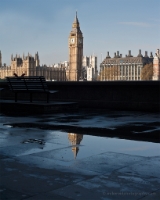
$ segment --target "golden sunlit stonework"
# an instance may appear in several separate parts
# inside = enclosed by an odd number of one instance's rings
[[[81,140],[82,142],[83,136],[82,134],[70,133],[68,133],[68,138],[72,146],[72,151],[74,155],[75,160],[76,159],[79,149],[80,148],[76,145],[80,145]]]
[[[67,80],[70,81],[79,81],[81,79],[82,73],[82,66],[83,48],[83,35],[80,29],[80,27],[79,22],[77,17],[77,13],[76,12],[76,16],[74,21],[72,25],[72,29],[69,36],[69,42],[68,40],[69,50],[69,69],[67,71]]]
[[[106,57],[100,65],[100,73],[99,80],[102,81],[112,81],[121,80],[130,81],[141,80],[141,72],[143,68],[145,65],[153,62],[153,56],[151,51],[150,55],[149,57],[147,51],[145,51],[145,55],[144,56],[141,54],[141,50],[139,50],[139,54],[136,56],[132,56],[131,54],[131,50],[129,50],[128,55],[127,55],[124,57],[123,58],[121,53],[120,55],[118,50],[116,55],[116,53],[115,53],[113,58],[110,57],[109,52],[108,52]]]
[[[15,57],[11,56],[11,64],[10,66],[2,65],[2,55],[0,51],[0,79],[5,79],[6,76],[12,76],[16,73],[19,77],[20,76],[23,74],[25,74],[25,76],[44,76],[46,80],[53,81],[53,80],[60,81],[66,81],[66,68],[65,64],[61,64],[59,67],[49,66],[44,65],[40,66],[40,61],[39,56],[37,51],[34,58],[29,52],[27,56],[26,57],[23,53],[23,56],[17,55]]]
[[[13,76],[14,72],[15,73],[19,76],[22,76],[20,75],[25,74],[27,76],[35,76],[36,74],[36,66],[39,66],[40,62],[38,52],[35,55],[35,57],[32,57],[28,52],[28,54],[26,57],[23,53],[23,57],[19,57],[21,56],[16,54],[16,55],[14,58],[12,54],[11,57],[11,64],[10,66],[2,65],[2,56],[0,51],[0,68],[1,66],[0,74],[0,78],[5,78],[7,76]]]
[[[72,25],[72,29],[69,36],[69,66],[63,65],[62,63],[60,67],[56,67],[52,66],[52,67],[44,65],[40,66],[40,61],[39,56],[37,51],[34,58],[29,52],[27,56],[23,55],[21,58],[20,55],[16,55],[15,57],[11,56],[11,64],[10,66],[6,66],[6,64],[2,65],[2,55],[0,50],[0,79],[4,79],[7,76],[11,76],[15,73],[19,76],[20,76],[25,73],[25,76],[43,76],[47,79],[45,80],[67,81],[79,81],[82,77],[82,68],[83,46],[83,36],[81,31],[80,28],[79,22],[77,17],[77,13],[74,21]]]

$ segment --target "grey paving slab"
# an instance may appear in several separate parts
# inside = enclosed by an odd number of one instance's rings
[[[5,177],[13,175],[16,176],[20,176],[24,175],[26,177],[36,177],[42,180],[50,180],[50,177],[52,181],[58,182],[66,185],[67,184],[71,184],[90,178],[92,178],[96,175],[87,173],[86,174],[82,173],[79,173],[75,170],[69,169],[68,171],[66,168],[62,170],[61,167],[60,167],[56,169],[50,168],[51,169],[41,168],[37,167],[36,165],[32,165],[28,163],[21,163],[16,160],[12,159],[6,159],[2,161],[0,161],[1,170],[0,173],[1,177]]]
[[[43,152],[55,149],[59,149],[67,147],[66,146],[66,145],[54,143],[55,144],[51,143],[40,144],[38,143],[27,143],[25,144],[21,142],[21,143],[16,144],[9,146],[0,147],[0,153],[6,155],[15,156],[19,156],[32,154],[40,152],[40,153]]]
[[[66,176],[59,176],[61,175],[56,172],[58,171],[51,172],[51,171],[46,174],[44,169],[43,173],[36,168],[31,166],[20,164],[15,161],[4,161],[3,159],[3,166],[1,161],[0,165],[1,163],[0,179],[1,187],[2,185],[5,190],[4,191],[8,188],[10,190],[15,192],[15,193],[19,192],[24,194],[31,195],[38,194],[52,190],[56,188],[62,187],[66,186],[67,180]]]
[[[4,159],[0,161],[0,165],[2,170],[0,172],[0,179],[4,189],[9,188],[11,191],[18,192],[32,196],[32,195],[36,195],[30,199],[35,199],[40,197],[42,193],[42,197],[52,198],[55,197],[58,199],[64,199],[56,195],[53,195],[52,193],[48,195],[48,192],[60,187],[64,187],[68,185],[74,184],[81,181],[85,180],[89,178],[93,178],[94,176],[87,173],[85,175],[81,173],[74,172],[67,170],[66,171],[58,169],[56,170],[50,169],[38,168],[35,166],[27,164],[23,164],[16,161],[18,160],[10,159]],[[7,197],[6,193],[3,195]],[[68,198],[63,198],[66,199]]]
[[[30,155],[26,155],[28,156],[21,156],[16,158],[18,161],[24,164],[30,164],[30,165],[38,167],[42,169],[47,169],[58,170],[58,171],[66,173],[66,172],[70,172],[74,174],[85,175],[93,176],[101,174],[98,172],[91,171],[89,170],[84,168],[80,168],[72,167],[70,162],[65,162],[57,160],[45,158],[43,157],[34,156]]]
[[[0,164],[1,162],[1,169],[3,169],[0,173],[0,185],[4,187],[4,192],[8,187],[9,189],[10,190],[16,192],[14,193],[18,192],[29,195],[38,194],[46,192],[54,189],[57,188],[66,186],[67,182],[67,181],[71,180],[71,178],[68,174],[68,178],[67,180],[67,175],[61,174],[56,171],[52,172],[52,171],[47,172],[47,174],[45,174],[45,170],[44,169],[43,173],[37,168],[31,166],[25,165],[18,163],[17,162],[12,160],[8,161],[3,160],[3,166],[1,160]]]
[[[147,189],[149,191],[154,191],[160,188],[160,185],[158,180],[156,179],[158,178],[150,179],[149,178],[149,177],[146,179],[140,176],[135,176],[127,174],[119,173],[119,170],[115,171],[108,176],[109,179],[115,181],[119,183],[123,183],[127,185],[133,185],[133,184],[137,187],[143,190],[143,188]]]
[[[141,200],[159,200],[160,198],[160,190],[158,190],[156,191],[144,196],[144,197],[141,198]]]
[[[82,185],[74,185],[68,186],[64,188],[58,189],[53,191],[52,190],[53,194],[57,194],[65,197],[72,198],[75,200],[93,199],[94,200],[110,200],[114,199],[118,200],[123,199],[129,200],[127,199],[138,199],[137,195],[134,195],[140,193],[141,191],[135,188],[118,184],[115,182],[110,182],[112,181],[108,182],[108,185],[102,186],[100,182],[96,183],[91,182],[89,183],[81,182]],[[125,191],[124,189],[125,186]],[[87,184],[87,188],[86,186]]]
[[[29,200],[73,200],[73,199],[58,195],[48,192],[44,194],[36,195],[33,196],[25,199]]]
[[[145,157],[137,156],[133,156],[125,154],[116,153],[112,152],[106,152],[108,153],[104,153],[97,155],[92,156],[79,161],[78,160],[74,163],[71,166],[75,168],[83,168],[104,174],[110,174],[112,171],[123,168],[123,167],[134,164],[134,163],[142,161],[146,159]]]
[[[4,187],[9,188],[12,190],[23,193],[26,193],[30,195],[33,194],[37,194],[42,192],[46,192],[54,189],[57,188],[64,186],[64,184],[57,182],[54,180],[50,181],[44,180],[39,179],[41,178],[36,177],[21,175],[19,173],[18,177],[17,175],[11,175],[6,177],[4,176],[1,177],[1,181],[2,181]],[[36,184],[36,188],[35,186]]]
[[[6,199],[11,200],[18,200],[25,199],[29,197],[30,197],[30,195],[16,191],[9,189],[3,186],[0,186],[0,199],[3,200],[8,200]]]
[[[142,177],[146,179],[150,179],[151,180],[157,178],[157,180],[160,184],[160,156],[156,157],[153,157],[145,159],[144,161],[139,163],[135,163],[134,165],[131,165],[127,167],[125,167],[119,170],[119,172],[125,174],[129,174],[133,176],[138,176]]]
[[[105,175],[101,176],[97,176],[91,179],[90,179],[76,183],[76,185],[72,185],[62,188],[53,191],[53,193],[79,200],[84,199],[96,199],[94,200],[100,199],[104,200],[105,199],[118,199],[116,200],[123,199],[140,199],[144,197],[149,195],[153,197],[158,195],[159,194],[155,195],[156,193],[156,188],[152,187],[150,187],[150,184],[142,183],[140,183],[132,181],[127,181],[129,182],[122,181],[110,180],[108,176]],[[149,194],[154,193],[154,195]]]

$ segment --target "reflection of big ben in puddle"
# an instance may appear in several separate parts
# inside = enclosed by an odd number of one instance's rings
[[[83,138],[83,135],[81,134],[72,133],[68,133],[68,138],[72,145],[72,150],[74,154],[74,155],[75,160],[78,153],[79,149],[80,148],[76,145],[79,145]]]

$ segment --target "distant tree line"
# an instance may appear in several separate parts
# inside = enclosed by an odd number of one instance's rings
[[[153,72],[153,63],[148,63],[150,64],[146,64],[142,69],[141,74],[141,80],[152,80]]]
[[[110,67],[106,67],[102,70],[101,71],[98,77],[98,80],[104,81],[105,79],[105,81],[110,80],[118,80],[118,78],[120,75],[120,71],[118,67],[117,66],[114,66]],[[141,73],[141,80],[152,80],[153,72],[153,63],[148,63],[150,64],[147,64],[142,68]]]
[[[98,77],[98,80],[102,80],[100,79],[105,80],[118,80],[118,76],[120,75],[120,71],[118,67],[117,66],[114,66],[110,67],[105,67],[100,73]]]

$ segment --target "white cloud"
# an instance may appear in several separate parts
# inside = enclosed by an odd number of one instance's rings
[[[119,24],[128,25],[134,26],[145,27],[150,27],[151,25],[147,23],[141,22],[119,22]]]

